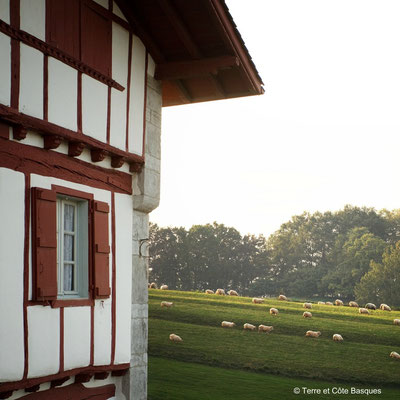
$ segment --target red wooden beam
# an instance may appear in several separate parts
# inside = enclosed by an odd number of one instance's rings
[[[21,113],[9,107],[0,104],[0,120],[4,120],[10,122],[14,126],[13,133],[14,139],[21,140],[26,137],[26,130],[32,130],[40,133],[44,135],[55,136],[60,137],[69,142],[76,142],[78,141],[91,149],[101,149],[107,152],[111,157],[116,156],[123,157],[126,162],[144,164],[144,158],[135,154],[124,151],[102,142],[84,134],[64,128],[55,124],[33,117]]]
[[[172,62],[156,65],[155,78],[161,80],[171,80],[192,78],[202,76],[206,76],[210,74],[217,74],[218,70],[234,67],[239,65],[239,59],[235,56],[225,55],[227,56],[223,56],[210,58],[206,58],[198,60],[176,62]]]

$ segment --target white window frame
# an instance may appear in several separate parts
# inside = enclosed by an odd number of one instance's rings
[[[89,298],[88,277],[88,260],[89,256],[88,239],[88,200],[62,195],[57,195],[57,285],[58,299],[81,298]],[[66,231],[64,225],[64,214],[66,205],[74,206],[74,231]],[[74,237],[73,254],[73,260],[64,260],[64,234],[70,235]],[[64,290],[64,271],[65,265],[73,265],[73,291]]]

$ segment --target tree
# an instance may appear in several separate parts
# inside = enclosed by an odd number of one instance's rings
[[[392,306],[400,306],[400,240],[395,246],[391,246],[386,249],[382,257],[382,262],[371,261],[371,267],[367,274],[362,277],[360,282],[356,285],[355,289],[356,299],[361,302],[387,303]]]

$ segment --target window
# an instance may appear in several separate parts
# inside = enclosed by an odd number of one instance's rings
[[[90,67],[107,76],[111,76],[111,31],[112,27],[111,20],[106,16],[98,12],[96,4],[88,1],[70,0],[48,0],[47,5],[47,31],[46,38],[47,42],[86,64]]]
[[[33,301],[61,301],[70,300],[75,301],[110,297],[109,268],[109,207],[107,203],[93,200],[93,195],[53,185],[52,190],[37,188],[32,188],[32,227]]]
[[[58,298],[88,298],[88,263],[89,257],[88,234],[88,201],[64,196],[57,196],[57,268]]]

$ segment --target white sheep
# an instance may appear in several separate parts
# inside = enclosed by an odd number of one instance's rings
[[[233,296],[238,296],[238,293],[234,290],[229,290],[228,293],[228,295]]]
[[[325,305],[333,306],[333,303],[331,302],[326,302]]]
[[[168,290],[168,286],[164,284],[160,286],[160,290]]]
[[[380,309],[384,311],[391,311],[391,308],[386,304],[382,303],[380,306]]]
[[[303,307],[307,309],[311,309],[312,308],[312,304],[307,302],[303,304]]]
[[[254,304],[262,304],[264,301],[264,299],[260,298],[253,298],[252,301]]]
[[[168,308],[173,306],[173,302],[163,301],[161,303],[161,307],[166,307]]]
[[[376,305],[372,303],[367,303],[365,306],[365,308],[369,309],[376,310]]]
[[[390,357],[398,359],[400,359],[400,354],[396,352],[392,351],[390,354]]]
[[[169,339],[174,342],[181,342],[184,340],[179,336],[177,335],[172,333],[172,334],[169,335]]]
[[[339,299],[336,299],[335,301],[335,305],[338,306],[343,306],[343,301]]]
[[[218,288],[215,293],[217,295],[225,295],[225,293],[224,289]]]
[[[333,337],[333,341],[343,341],[343,337],[339,334],[334,334]]]
[[[350,301],[349,304],[350,307],[359,307],[358,303],[354,301]]]
[[[278,300],[288,301],[286,300],[288,300],[286,296],[282,294],[280,296],[279,294]]]
[[[249,323],[245,323],[243,326],[244,331],[245,330],[249,330],[253,331],[256,330],[256,326],[253,325]]]
[[[264,332],[269,333],[273,330],[273,326],[268,326],[260,324],[258,327],[258,332]]]
[[[316,338],[320,336],[321,334],[321,332],[319,331],[312,331],[310,330],[306,332],[305,336],[307,337],[311,337]]]
[[[325,302],[321,301],[318,301],[318,305],[325,305]]]
[[[153,289],[157,289],[157,284],[154,282],[152,282],[149,287],[149,288]]]
[[[400,319],[394,319],[393,321],[394,325],[400,325]]]
[[[312,313],[307,311],[306,310],[303,314],[303,317],[306,318],[312,318]]]
[[[204,291],[206,292],[204,293],[209,294],[214,294],[214,291],[209,289],[208,289]]]
[[[228,328],[232,328],[237,325],[233,322],[226,321],[222,321],[221,326],[222,327]]]
[[[366,308],[359,308],[359,313],[362,314],[370,314],[369,310]]]
[[[274,308],[270,308],[269,312],[270,312],[271,315],[278,315],[279,312],[278,309]]]

